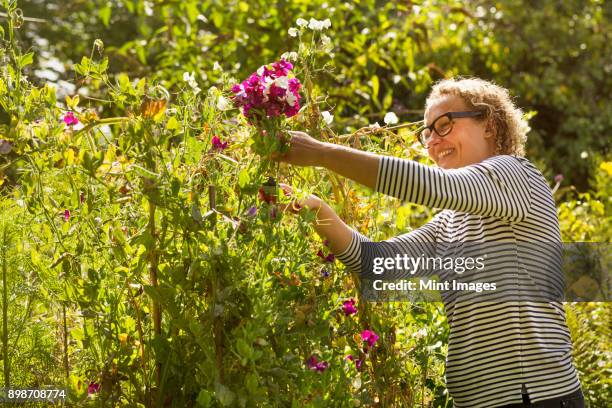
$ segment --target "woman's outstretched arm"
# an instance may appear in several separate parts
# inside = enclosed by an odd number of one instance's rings
[[[378,169],[382,156],[340,145],[318,141],[307,134],[303,132],[289,132],[292,134],[290,151],[283,156],[277,159],[281,161],[300,166],[307,166],[324,167],[334,172],[373,189],[375,188]]]
[[[295,201],[287,205],[281,205],[281,209],[293,212],[308,210],[314,212],[316,219],[313,227],[321,237],[328,240],[330,249],[348,269],[360,274],[363,260],[369,265],[374,257],[383,257],[394,258],[398,255],[409,254],[414,257],[431,252],[432,246],[427,244],[435,241],[435,234],[437,222],[435,218],[428,224],[414,231],[386,241],[375,242],[348,226],[335,212],[328,204],[315,195],[311,195],[300,202]],[[280,186],[287,196],[292,196],[293,191],[290,186],[281,183]],[[362,243],[369,243],[368,248],[363,252]]]
[[[535,176],[534,169],[512,156],[494,156],[480,163],[467,166],[459,169],[445,170],[424,165],[414,161],[392,157],[378,155],[339,145],[317,141],[303,132],[292,132],[291,149],[281,160],[295,165],[324,167],[382,193],[407,201],[427,206],[502,218],[512,222],[522,221],[530,211],[531,201],[531,177]]]

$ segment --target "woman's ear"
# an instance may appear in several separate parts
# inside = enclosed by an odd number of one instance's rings
[[[485,131],[485,138],[491,138],[495,139],[496,137],[497,132],[492,120],[488,119]]]

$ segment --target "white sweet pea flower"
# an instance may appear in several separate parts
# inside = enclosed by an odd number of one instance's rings
[[[220,64],[218,63],[220,62],[215,61],[214,65],[213,66],[213,70],[220,71],[222,71],[222,68]]]
[[[288,89],[288,80],[289,80],[287,76],[282,76],[280,77],[275,79],[274,81],[274,85],[280,88],[284,89]]]
[[[331,27],[331,21],[328,17],[327,19],[325,19],[322,23],[324,29],[327,29]]]
[[[394,112],[387,112],[385,116],[383,120],[384,120],[385,124],[390,125],[397,124],[399,120],[397,116]]]
[[[379,129],[380,127],[379,123],[377,122],[373,123],[375,124],[370,124],[367,126],[371,129]]]
[[[244,86],[241,84],[239,84],[239,88],[240,90],[236,95],[237,97],[241,97],[246,96],[246,94]],[[235,79],[234,81],[230,81],[230,83],[235,82],[236,82]]]
[[[295,106],[297,99],[295,95],[291,92],[287,92],[286,96],[286,100],[289,105],[291,106]]]
[[[300,27],[304,27],[308,25],[308,21],[302,18],[298,18],[296,21],[296,25]]]
[[[192,70],[191,74],[188,72],[184,72],[183,75],[183,79],[185,82],[189,82],[194,80],[194,73]]]
[[[321,31],[323,28],[323,22],[321,21],[319,21],[313,18],[311,18],[308,25],[308,28],[314,31]]]
[[[187,72],[184,72],[183,76],[183,80],[188,83],[189,86],[191,87],[195,94],[197,94],[202,91],[201,90],[198,85],[196,80],[195,79],[195,75],[193,71],[191,73]]]
[[[296,61],[298,57],[298,56],[297,52],[291,51],[293,52],[286,52],[281,55],[281,59],[283,59],[287,61]]]
[[[231,108],[231,106],[228,100],[224,96],[220,95],[217,100],[217,101],[216,105],[219,110],[223,111],[227,110]]]
[[[580,155],[581,159],[587,159],[589,155],[588,152],[584,151],[582,151]]]
[[[292,27],[288,29],[288,34],[292,37],[296,37],[298,34],[298,30],[294,27]]]
[[[330,125],[333,121],[334,116],[328,111],[325,111],[321,112],[324,122],[328,125]]]
[[[322,44],[323,46],[323,50],[327,53],[331,52],[333,49],[333,45],[330,38],[324,34],[322,34],[321,39]]]
[[[256,71],[259,76],[263,75],[265,66],[262,66],[258,68],[257,71]]]

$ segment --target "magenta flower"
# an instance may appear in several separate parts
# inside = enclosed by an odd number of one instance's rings
[[[357,359],[352,355],[348,355],[347,354],[346,359],[354,362],[357,369],[358,370],[360,370],[362,366],[364,359]]]
[[[252,74],[242,83],[233,85],[231,89],[234,94],[232,100],[235,106],[241,108],[244,116],[257,122],[263,119],[282,116],[291,117],[298,113],[300,108],[300,94],[301,84],[297,78],[289,78],[293,66],[289,61],[282,60],[262,67],[257,72]]]
[[[366,329],[361,332],[361,336],[362,340],[366,342],[370,346],[368,347],[373,347],[379,338],[379,337],[375,332]]]
[[[74,112],[70,111],[66,113],[63,118],[64,123],[68,126],[72,126],[75,125],[79,123],[79,120],[74,116]]]
[[[325,247],[329,247],[329,240],[325,239],[323,242],[323,244]]]
[[[227,141],[223,142],[221,140],[218,136],[213,136],[211,140],[212,145],[213,149],[220,151],[221,151],[225,150],[228,146],[228,142]]]
[[[343,302],[342,310],[346,317],[357,313],[357,308],[356,310],[355,303],[356,305],[355,299],[352,298]]]
[[[319,250],[316,255],[323,259],[324,262],[327,263],[333,263],[335,260],[335,255],[332,253],[327,254],[329,255],[324,255],[323,251],[321,250]]]
[[[88,386],[87,391],[88,395],[95,394],[99,392],[100,388],[100,384],[94,382],[90,382],[90,383]]]
[[[64,218],[65,222],[68,222],[70,219],[71,214],[69,209],[65,209],[64,214]]]
[[[319,362],[316,356],[314,355],[313,355],[307,359],[306,364],[309,369],[314,371],[321,372],[325,371],[328,368],[329,364],[328,362],[324,361]]]

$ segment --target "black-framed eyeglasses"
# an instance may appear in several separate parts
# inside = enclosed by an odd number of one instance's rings
[[[434,130],[441,138],[447,135],[452,131],[454,123],[454,119],[459,118],[476,117],[485,114],[481,111],[464,111],[460,112],[447,112],[441,115],[434,120],[431,125],[421,127],[416,131],[419,142],[426,148],[432,137]]]

